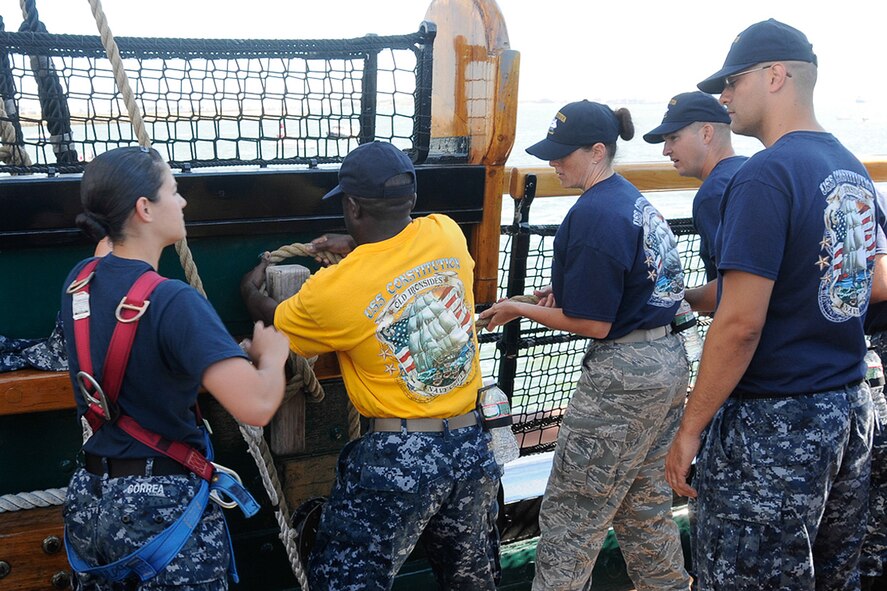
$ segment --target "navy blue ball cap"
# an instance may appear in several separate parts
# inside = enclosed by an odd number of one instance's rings
[[[721,69],[701,82],[697,86],[701,91],[712,94],[721,93],[725,85],[725,77],[735,74],[759,64],[774,61],[798,61],[818,64],[811,44],[802,32],[790,26],[773,19],[769,19],[752,25],[738,35],[734,41]]]
[[[389,143],[376,141],[358,146],[344,158],[338,174],[339,184],[322,198],[327,199],[345,194],[366,198],[394,198],[415,195],[417,187],[415,170],[411,160],[404,152]],[[412,178],[412,182],[393,186],[384,186],[391,178],[408,172]]]
[[[676,95],[671,99],[661,124],[643,136],[644,141],[653,144],[664,142],[664,136],[676,132],[693,123],[699,122],[722,123],[729,124],[731,121],[725,108],[712,95],[699,91],[694,91]]]
[[[549,161],[564,158],[579,148],[597,143],[612,144],[619,138],[619,123],[614,112],[606,105],[584,100],[565,105],[557,113],[552,121],[546,138],[526,149],[526,152],[540,159]]]

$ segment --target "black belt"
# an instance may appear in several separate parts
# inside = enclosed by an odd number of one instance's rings
[[[773,399],[794,398],[805,396],[810,396],[852,388],[860,385],[864,380],[855,380],[844,385],[831,389],[814,392],[790,393],[757,392],[735,391],[730,395],[730,398],[742,400]]]
[[[95,475],[102,476],[106,473],[105,462],[107,463],[107,473],[110,478],[117,478],[127,476],[145,476],[148,458],[108,458],[103,462],[103,457],[86,453],[84,466],[87,471]],[[153,458],[152,476],[186,475],[191,472],[181,464],[170,458],[163,456]]]

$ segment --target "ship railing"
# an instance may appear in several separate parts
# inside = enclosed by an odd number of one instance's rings
[[[493,333],[480,333],[484,374],[496,378],[504,391],[510,396],[517,420],[513,428],[521,445],[522,456],[553,451],[560,421],[579,376],[581,361],[588,344],[584,337],[550,329],[528,320],[510,323]],[[531,207],[536,199],[576,197],[581,191],[562,188],[553,169],[546,167],[519,167],[506,172],[507,186],[503,187],[503,195],[512,198],[515,213],[512,223],[501,226],[498,297],[502,298],[531,292],[549,284],[553,241],[557,224],[531,224]],[[616,165],[616,170],[646,195],[666,191],[695,191],[700,183],[697,179],[679,176],[669,163],[636,163]],[[701,285],[707,280],[702,262],[698,257],[699,239],[691,218],[668,219],[676,236],[688,288]],[[887,157],[869,157],[862,160],[876,183],[887,183]],[[704,337],[708,317],[702,317],[699,323]],[[648,195],[654,203],[657,195]]]

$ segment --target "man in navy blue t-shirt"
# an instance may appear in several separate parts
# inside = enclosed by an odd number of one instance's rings
[[[703,181],[694,198],[692,206],[693,223],[700,237],[699,254],[705,269],[707,282],[716,279],[717,273],[712,247],[719,224],[721,198],[728,182],[748,157],[736,155],[732,147],[729,117],[724,107],[711,95],[698,91],[677,94],[671,99],[661,124],[643,136],[645,141],[652,144],[663,143],[663,155],[669,157],[679,175],[697,178]]]
[[[802,32],[772,19],[752,25],[736,38],[721,70],[698,85],[703,92],[720,93],[734,132],[758,138],[766,149],[750,158],[728,183],[721,206],[721,222],[714,250],[719,272],[717,313],[707,335],[699,373],[666,463],[666,478],[677,492],[697,497],[698,543],[694,558],[701,588],[806,590],[859,588],[857,566],[867,511],[873,417],[870,391],[863,381],[865,348],[862,319],[868,307],[878,225],[883,225],[883,214],[876,204],[874,186],[862,164],[816,121],[812,98],[818,68],[812,47]],[[686,481],[690,465],[700,446],[700,433],[711,422],[699,459],[693,490]]]

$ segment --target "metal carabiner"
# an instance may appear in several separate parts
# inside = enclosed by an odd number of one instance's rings
[[[91,375],[83,371],[79,371],[76,376],[77,383],[84,398],[88,403],[96,405],[100,408],[103,420],[112,421],[112,415],[106,396],[97,380]],[[91,394],[90,387],[97,394],[95,395]]]
[[[216,504],[225,509],[231,509],[239,506],[236,501],[225,501],[217,490],[211,490],[209,496]],[[216,471],[224,473],[228,475],[238,482],[238,484],[242,485],[242,481],[239,475],[233,470],[214,462],[209,462],[212,464]],[[218,478],[214,474],[213,481],[214,481]]]

